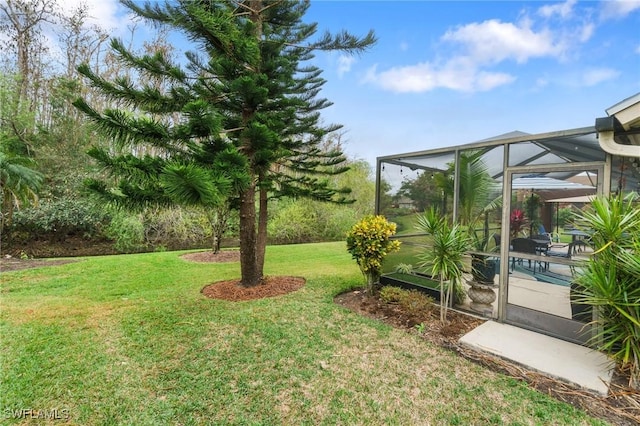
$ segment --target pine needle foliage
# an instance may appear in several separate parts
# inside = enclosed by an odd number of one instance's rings
[[[346,171],[346,159],[341,149],[325,150],[322,144],[326,137],[342,126],[321,123],[320,111],[332,104],[327,100],[317,97],[324,83],[320,69],[307,63],[317,51],[341,51],[350,54],[361,54],[376,42],[373,32],[359,38],[346,32],[316,36],[317,24],[302,21],[310,2],[247,0],[243,1],[183,0],[164,2],[123,0],[123,4],[134,14],[157,26],[181,33],[192,45],[182,61],[174,61],[160,53],[137,55],[127,49],[121,40],[112,40],[111,49],[128,74],[109,78],[98,75],[86,64],[78,68],[88,83],[112,101],[113,108],[98,111],[82,98],[74,103],[95,124],[98,131],[114,141],[111,150],[93,148],[89,154],[113,174],[110,182],[89,182],[89,186],[110,200],[131,205],[155,202],[181,202],[213,206],[226,199],[239,206],[241,220],[240,227],[242,283],[248,287],[261,283],[264,260],[268,200],[277,197],[303,197],[339,203],[348,202],[349,188],[335,188],[328,177]]]

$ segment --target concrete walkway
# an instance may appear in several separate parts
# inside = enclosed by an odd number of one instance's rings
[[[571,384],[606,396],[611,378],[613,365],[604,354],[579,345],[574,344],[538,333],[517,327],[492,321],[488,321],[462,337],[459,343],[477,351],[490,353]]]

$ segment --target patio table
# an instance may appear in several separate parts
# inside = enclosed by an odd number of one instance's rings
[[[591,235],[590,233],[582,230],[574,230],[576,229],[562,232],[563,235],[571,235],[572,237],[572,242],[575,242],[576,240],[583,239],[590,237]]]
[[[587,241],[590,239],[591,235],[588,231],[573,229],[575,230],[571,230],[563,232],[563,235],[572,235],[572,241],[574,253],[580,252],[586,250],[588,243]]]

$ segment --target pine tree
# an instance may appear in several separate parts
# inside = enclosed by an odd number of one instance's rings
[[[135,56],[118,40],[112,40],[111,47],[138,79],[118,78],[109,81],[92,72],[86,64],[78,70],[97,88],[120,107],[97,112],[81,98],[75,103],[121,150],[119,155],[95,148],[89,153],[117,177],[117,189],[104,182],[93,181],[90,186],[109,198],[122,203],[137,204],[151,202],[188,203],[212,206],[229,197],[237,203],[240,215],[241,282],[245,287],[262,282],[265,250],[268,198],[281,196],[304,197],[337,202],[344,201],[346,189],[334,188],[325,176],[345,171],[345,157],[339,149],[323,150],[322,141],[330,133],[339,129],[340,125],[321,125],[319,111],[332,104],[316,97],[325,82],[318,67],[303,64],[318,50],[337,50],[359,54],[375,43],[373,31],[361,39],[343,31],[335,36],[327,33],[313,41],[318,25],[304,23],[302,19],[310,2],[249,0],[239,1],[184,0],[165,4],[150,2],[140,6],[133,0],[124,0],[123,4],[136,14],[154,23],[184,33],[198,50],[185,53],[185,64],[174,63],[161,54]],[[162,91],[146,82],[160,79],[166,83]]]

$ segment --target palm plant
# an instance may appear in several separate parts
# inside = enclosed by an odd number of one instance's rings
[[[432,246],[419,256],[420,260],[419,266],[428,269],[433,277],[438,277],[440,285],[440,318],[442,323],[446,324],[446,317],[448,308],[453,292],[462,292],[462,279],[464,271],[463,257],[470,248],[469,233],[457,224],[450,224],[436,209],[432,208],[417,219],[417,229],[432,236]]]
[[[482,156],[483,151],[473,151],[460,154],[458,164],[459,173],[460,223],[464,225],[470,225],[476,222],[481,213],[490,205],[491,195],[495,182],[491,177]]]
[[[458,164],[459,172],[460,224],[466,225],[471,242],[471,249],[477,252],[487,252],[494,251],[496,247],[490,247],[493,240],[489,227],[489,214],[502,206],[501,194],[494,194],[496,187],[495,182],[491,177],[481,151],[471,151],[460,154]],[[472,273],[475,279],[482,281],[488,280],[492,282],[495,274],[495,261],[483,254],[472,253]]]
[[[37,193],[42,183],[43,177],[41,173],[33,169],[34,163],[32,159],[18,154],[11,150],[8,141],[4,140],[0,146],[0,191],[2,210],[2,214],[0,217],[0,230],[3,231],[6,226],[10,225],[15,207],[37,202]]]
[[[624,369],[629,370],[631,383],[636,388],[640,386],[640,210],[636,196],[631,193],[627,196],[617,195],[610,198],[600,197],[593,200],[590,209],[578,215],[578,222],[581,228],[593,230],[591,238],[595,253],[589,260],[576,280],[579,291],[576,301],[582,304],[594,306],[598,313],[593,323],[598,331],[592,338],[592,342],[601,350],[607,353]]]

